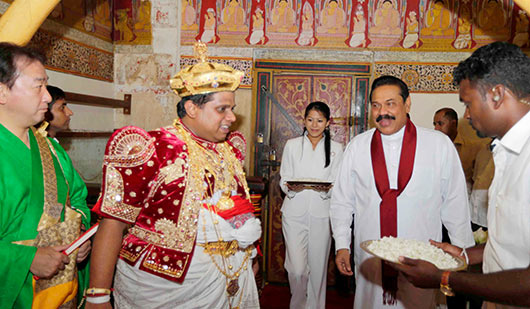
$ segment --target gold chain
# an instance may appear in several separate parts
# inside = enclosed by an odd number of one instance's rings
[[[230,263],[227,267],[227,262],[225,256],[221,252],[220,256],[222,260],[224,270],[219,266],[215,260],[214,255],[209,249],[208,244],[209,243],[205,243],[205,250],[211,258],[212,262],[219,272],[225,276],[225,280],[226,288],[228,296],[229,303],[229,307],[235,309],[240,307],[242,301],[243,291],[242,287],[239,291],[239,286],[237,287],[240,294],[239,298],[238,305],[234,307],[232,305],[232,299],[233,295],[230,295],[229,290],[233,281],[238,279],[240,275],[241,270],[247,270],[246,264],[250,257],[253,247],[251,246],[245,249],[245,257],[238,269],[231,275],[228,272],[227,268],[231,269],[234,267]],[[213,214],[215,211],[215,207],[213,210],[210,204],[208,204],[208,211],[211,217],[217,237],[222,242],[222,237],[217,226],[218,222],[213,218]],[[203,230],[204,238],[205,242],[206,242],[206,220],[203,216]],[[238,284],[237,280],[235,284]]]
[[[216,144],[215,151],[207,149],[205,145],[200,145],[200,142],[192,138],[190,133],[186,132],[179,121],[175,119],[174,126],[180,134],[188,147],[190,156],[196,164],[192,164],[197,168],[194,172],[197,172],[201,175],[209,176],[206,171],[212,175],[215,180],[214,187],[212,193],[220,191],[224,193],[231,194],[230,190],[237,190],[238,185],[244,188],[247,200],[250,196],[248,186],[244,180],[245,176],[242,166],[234,154],[229,144],[225,142]],[[235,178],[237,180],[234,184],[232,180]]]
[[[206,145],[200,145],[200,142],[192,138],[190,133],[186,132],[179,121],[175,119],[174,126],[182,137],[188,148],[189,155],[195,163],[190,165],[191,173],[195,173],[207,181],[208,187],[212,195],[216,192],[222,192],[223,196],[219,200],[216,207],[208,203],[208,211],[210,214],[214,229],[219,242],[223,242],[223,238],[219,230],[218,221],[214,219],[213,214],[217,214],[217,208],[223,208],[221,204],[226,204],[226,195],[230,196],[232,190],[237,190],[239,184],[244,190],[248,200],[250,196],[248,186],[244,180],[245,174],[240,163],[234,154],[229,144],[225,142],[216,144],[215,150],[209,150]],[[240,266],[231,275],[230,272],[234,267],[227,262],[229,256],[225,256],[224,252],[220,252],[220,256],[222,261],[222,267],[215,260],[213,249],[218,244],[207,244],[206,231],[206,220],[203,216],[203,231],[205,244],[199,244],[211,258],[212,262],[219,272],[225,277],[226,289],[230,308],[239,308],[242,302],[243,288],[240,289],[237,281],[242,270],[248,270],[246,265],[250,258],[253,249],[252,245],[245,249],[245,256]],[[240,293],[238,305],[232,307],[232,299],[238,292]],[[213,189],[210,178],[210,174],[213,178]],[[234,287],[236,289],[231,296]],[[230,250],[231,246],[225,249]],[[203,200],[207,197],[203,195]]]

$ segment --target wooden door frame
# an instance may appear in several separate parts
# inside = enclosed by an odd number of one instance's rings
[[[354,98],[364,98],[366,105],[366,100],[368,96],[371,71],[371,65],[368,63],[358,63],[354,62],[350,63],[312,62],[284,60],[258,60],[254,62],[253,71],[253,84],[252,88],[253,108],[253,117],[256,121],[253,134],[255,136],[259,133],[263,134],[264,143],[269,143],[270,123],[269,119],[270,109],[270,104],[269,100],[261,90],[263,86],[270,92],[274,73],[327,74],[331,74],[352,75],[354,82]],[[259,167],[258,153],[259,149],[255,146],[250,159],[251,174],[258,176],[262,174]],[[368,116],[366,114],[366,122]]]

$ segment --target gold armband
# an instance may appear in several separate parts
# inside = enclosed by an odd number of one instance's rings
[[[110,295],[113,289],[100,288],[96,288],[92,287],[87,289],[85,295],[90,296],[97,296]]]

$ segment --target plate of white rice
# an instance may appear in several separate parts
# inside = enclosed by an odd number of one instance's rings
[[[360,245],[361,248],[367,252],[383,260],[399,264],[398,257],[403,256],[414,259],[421,259],[432,263],[441,270],[445,270],[456,271],[466,269],[467,267],[465,260],[456,258],[445,252],[441,249],[434,246],[428,243],[416,240],[391,237],[384,237],[378,240],[371,240],[363,241]]]

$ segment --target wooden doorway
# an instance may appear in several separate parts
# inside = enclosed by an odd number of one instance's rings
[[[322,101],[330,105],[332,120],[330,127],[333,140],[346,145],[353,136],[367,129],[368,121],[367,101],[370,71],[370,65],[366,64],[311,63],[267,61],[256,61],[254,71],[254,86],[253,90],[256,106],[256,133],[260,135],[254,154],[254,173],[268,179],[268,192],[263,216],[265,228],[264,232],[265,279],[270,282],[287,282],[287,277],[283,266],[285,254],[281,225],[281,208],[283,197],[279,185],[279,166],[283,148],[287,140],[300,135],[303,127],[303,118],[306,105],[313,101]],[[334,264],[330,258],[330,271],[328,275],[328,285],[334,284]]]

